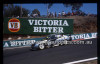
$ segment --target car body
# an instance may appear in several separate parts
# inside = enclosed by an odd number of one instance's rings
[[[67,44],[67,41],[71,41],[72,39],[70,35],[69,36],[65,35],[57,34],[51,34],[49,35],[41,40],[42,41],[37,41],[33,44],[31,45],[31,49],[34,50],[48,48],[53,47],[61,45],[63,45]]]

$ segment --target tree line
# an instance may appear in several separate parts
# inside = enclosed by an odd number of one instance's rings
[[[3,4],[3,15],[4,17],[16,17],[16,16],[19,16],[20,17],[21,15],[20,14],[22,14],[22,17],[28,17],[28,14],[30,14],[30,16],[33,16],[33,14],[38,14],[38,16],[41,16],[40,11],[38,9],[34,9],[32,12],[30,12],[31,11],[25,8],[21,8],[21,6],[13,5],[13,4]],[[63,5],[66,7],[67,10],[67,7],[71,7],[72,12],[75,12],[75,11],[80,11],[80,8],[83,6],[83,3],[63,3]],[[49,9],[52,7],[53,3],[49,3],[45,5],[47,6],[47,17],[49,12],[48,11],[49,11]],[[23,10],[21,11],[21,9]],[[31,13],[31,14],[30,13]]]

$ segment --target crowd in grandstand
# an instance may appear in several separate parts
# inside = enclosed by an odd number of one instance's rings
[[[70,12],[67,13],[63,11],[61,12],[59,12],[57,16],[56,11],[54,15],[53,11],[52,14],[50,11],[48,16],[51,17],[58,17],[56,16],[61,17],[74,16],[94,16],[94,17],[98,15],[92,14],[87,14],[81,11],[78,11],[70,13]]]
[[[63,11],[62,12],[58,12],[58,14],[55,12],[56,13],[52,12],[48,12],[48,17],[61,17],[74,16],[89,16],[96,17],[98,15],[94,14],[87,14],[81,11],[71,12],[73,13],[69,12],[67,13]],[[37,14],[31,14],[33,15],[28,14],[28,17],[39,17],[39,15]]]

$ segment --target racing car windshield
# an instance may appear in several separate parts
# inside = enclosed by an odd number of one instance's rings
[[[52,39],[56,38],[55,37],[55,35],[53,35],[49,38]]]
[[[52,39],[56,39],[55,35],[50,35],[46,37],[48,37],[48,38],[52,40]]]
[[[55,40],[56,39],[55,35],[48,35],[48,36],[42,39],[43,40]]]

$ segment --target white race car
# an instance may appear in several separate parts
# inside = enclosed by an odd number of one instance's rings
[[[67,44],[67,41],[71,41],[72,39],[70,35],[69,36],[65,35],[56,34],[52,34],[50,35],[49,35],[41,40],[42,41],[37,41],[33,44],[31,45],[31,49],[34,50],[41,49],[41,50],[45,48],[55,47],[56,46],[63,45]]]

